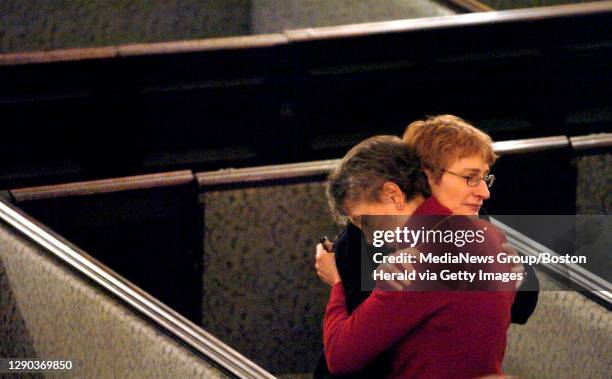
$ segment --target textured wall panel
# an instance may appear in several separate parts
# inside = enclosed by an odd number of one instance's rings
[[[0,357],[25,358],[37,356],[33,346],[32,340],[18,305],[14,292],[12,288],[4,265],[1,251],[8,248],[0,243]]]
[[[374,1],[368,0],[281,0],[253,0],[252,18],[253,34],[279,32],[284,30],[311,27],[320,27],[359,23],[372,22],[435,16],[453,14],[454,12],[438,3],[428,0],[413,0],[409,1],[395,0]]]
[[[10,313],[19,314],[30,337],[15,335],[24,332],[23,328],[11,329],[12,336],[2,335],[2,341],[31,340],[31,345],[36,357],[43,359],[74,360],[76,367],[68,376],[82,378],[114,378],[137,377],[164,378],[216,378],[227,377],[223,373],[185,348],[115,300],[48,257],[39,247],[24,239],[13,230],[0,224],[0,257],[3,262],[1,297],[5,299],[6,291],[12,292],[14,299],[7,305],[11,307]]]
[[[250,8],[250,0],[169,1],[161,0],[148,1],[144,0],[78,1],[4,0],[0,2],[0,53],[57,49],[62,48],[89,47],[133,43],[184,40],[249,34],[250,28],[249,12]]]
[[[612,369],[612,315],[609,311],[576,292],[564,290],[565,288],[543,274],[538,273],[542,288],[536,310],[526,325],[510,325],[507,348],[504,364],[504,373],[522,378],[546,379],[599,378],[608,377]]]
[[[577,214],[590,215],[612,215],[612,154],[608,154],[588,155],[576,158],[577,172],[577,181],[576,204]],[[608,225],[607,229],[601,230],[594,234],[594,229],[588,225],[582,229],[578,229],[578,238],[589,244],[582,254],[587,255],[587,261],[586,268],[612,282],[612,230],[608,230],[612,225]],[[588,254],[589,250],[595,254]]]
[[[322,184],[296,184],[285,186],[275,186],[207,192],[201,198],[205,205],[205,236],[203,324],[205,328],[269,370],[278,374],[308,371],[320,348],[320,321],[329,290],[318,282],[312,266],[314,245],[318,235],[336,230],[329,219],[321,216],[327,214]],[[611,350],[612,319],[608,311],[577,293],[567,291],[559,292],[560,286],[541,273],[542,289],[538,309],[526,326],[513,325],[510,330],[506,367],[507,372],[529,378],[550,377],[596,377],[610,368],[605,355]]]
[[[314,266],[315,243],[322,234],[334,235],[335,227],[327,209],[323,186],[320,182],[206,192],[201,196],[205,209],[204,292],[202,322],[204,328],[274,374],[281,374],[311,371],[322,349],[321,329],[323,313],[330,289],[318,280]]]
[[[577,214],[610,214],[612,211],[612,154],[591,155],[580,157],[576,159],[577,165]]]

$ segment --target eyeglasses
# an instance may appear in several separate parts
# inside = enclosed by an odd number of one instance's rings
[[[449,171],[444,169],[441,170],[452,175],[466,179],[468,187],[469,186],[470,186],[474,187],[479,185],[481,181],[484,181],[488,188],[491,188],[493,184],[495,181],[495,176],[491,174],[480,177],[476,175],[460,175]]]

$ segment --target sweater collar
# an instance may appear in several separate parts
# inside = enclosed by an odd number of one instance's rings
[[[433,195],[424,201],[415,211],[412,215],[451,215],[452,213],[450,210],[441,204],[439,202]]]

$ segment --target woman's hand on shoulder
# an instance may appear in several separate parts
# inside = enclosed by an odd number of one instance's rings
[[[331,286],[332,286],[341,281],[339,273],[337,269],[335,258],[335,253],[331,253],[326,251],[320,242],[316,247],[316,252],[315,267],[317,271],[317,274],[321,280]]]

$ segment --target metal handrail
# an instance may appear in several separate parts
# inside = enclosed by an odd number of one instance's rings
[[[241,378],[274,378],[274,376],[196,325],[95,259],[28,216],[13,206],[0,199],[0,219],[12,226],[19,232],[31,239],[63,262],[86,276],[112,294],[119,298],[171,334],[233,374]]]
[[[336,167],[340,160],[338,159],[309,162],[293,164],[286,164],[246,168],[236,169],[232,168],[195,174],[197,180],[200,187],[204,186],[221,185],[237,183],[264,181],[274,179],[285,179],[315,176],[326,175]]]
[[[10,190],[10,192],[15,202],[19,202],[26,201],[73,196],[85,196],[97,194],[110,193],[138,189],[145,189],[181,185],[194,181],[194,174],[189,170],[183,170],[172,172],[108,179],[61,184],[22,188]]]
[[[562,149],[570,146],[569,139],[565,136],[553,136],[551,137],[535,138],[516,140],[512,140],[496,142],[492,145],[496,154],[503,155],[517,154],[542,151],[547,150]]]
[[[502,23],[527,20],[538,20],[562,17],[573,17],[603,12],[612,12],[612,1],[597,2],[490,12],[481,12],[447,16],[357,24],[338,26],[287,30],[282,33],[263,35],[215,38],[172,42],[111,46],[96,48],[66,49],[42,52],[25,52],[0,54],[0,66],[92,59],[105,59],[136,55],[140,56],[173,53],[208,51],[213,50],[244,49],[266,47],[288,44],[299,41],[403,32],[444,28],[462,27],[472,25]]]
[[[70,196],[83,196],[95,194],[186,184],[195,179],[200,187],[241,183],[250,183],[271,180],[310,177],[327,175],[339,164],[340,159],[264,166],[237,169],[231,168],[193,174],[188,170],[159,174],[154,174],[121,178],[100,180],[54,185],[14,189],[9,192],[15,202]],[[495,142],[493,146],[495,153],[501,155],[506,155],[526,153],[566,148],[570,147],[578,151],[612,146],[612,133],[601,133],[575,137],[557,136]]]
[[[308,162],[296,164],[287,164],[235,169],[231,168],[214,171],[197,173],[195,175],[200,187],[230,184],[267,181],[281,179],[300,178],[325,175],[329,173],[340,163],[340,159]],[[517,140],[501,141],[493,144],[494,152],[500,155],[505,155],[526,153],[569,148],[573,147],[577,150],[584,150],[590,148],[598,148],[612,145],[612,133],[597,134],[570,138],[563,136],[557,136]],[[570,140],[576,141],[570,145]]]
[[[612,147],[612,133],[601,133],[597,134],[594,134],[582,136],[571,137],[569,138],[572,149],[577,151],[610,147]]]
[[[576,264],[570,263],[563,264],[564,270],[554,264],[545,264],[540,264],[548,271],[563,279],[577,284],[583,289],[588,291],[604,302],[608,307],[612,305],[612,292],[609,290],[612,286],[610,283]],[[546,253],[552,256],[560,256],[556,252],[503,223],[491,216],[490,220],[492,224],[504,231],[509,243],[521,253],[525,255],[537,257],[538,255]]]

